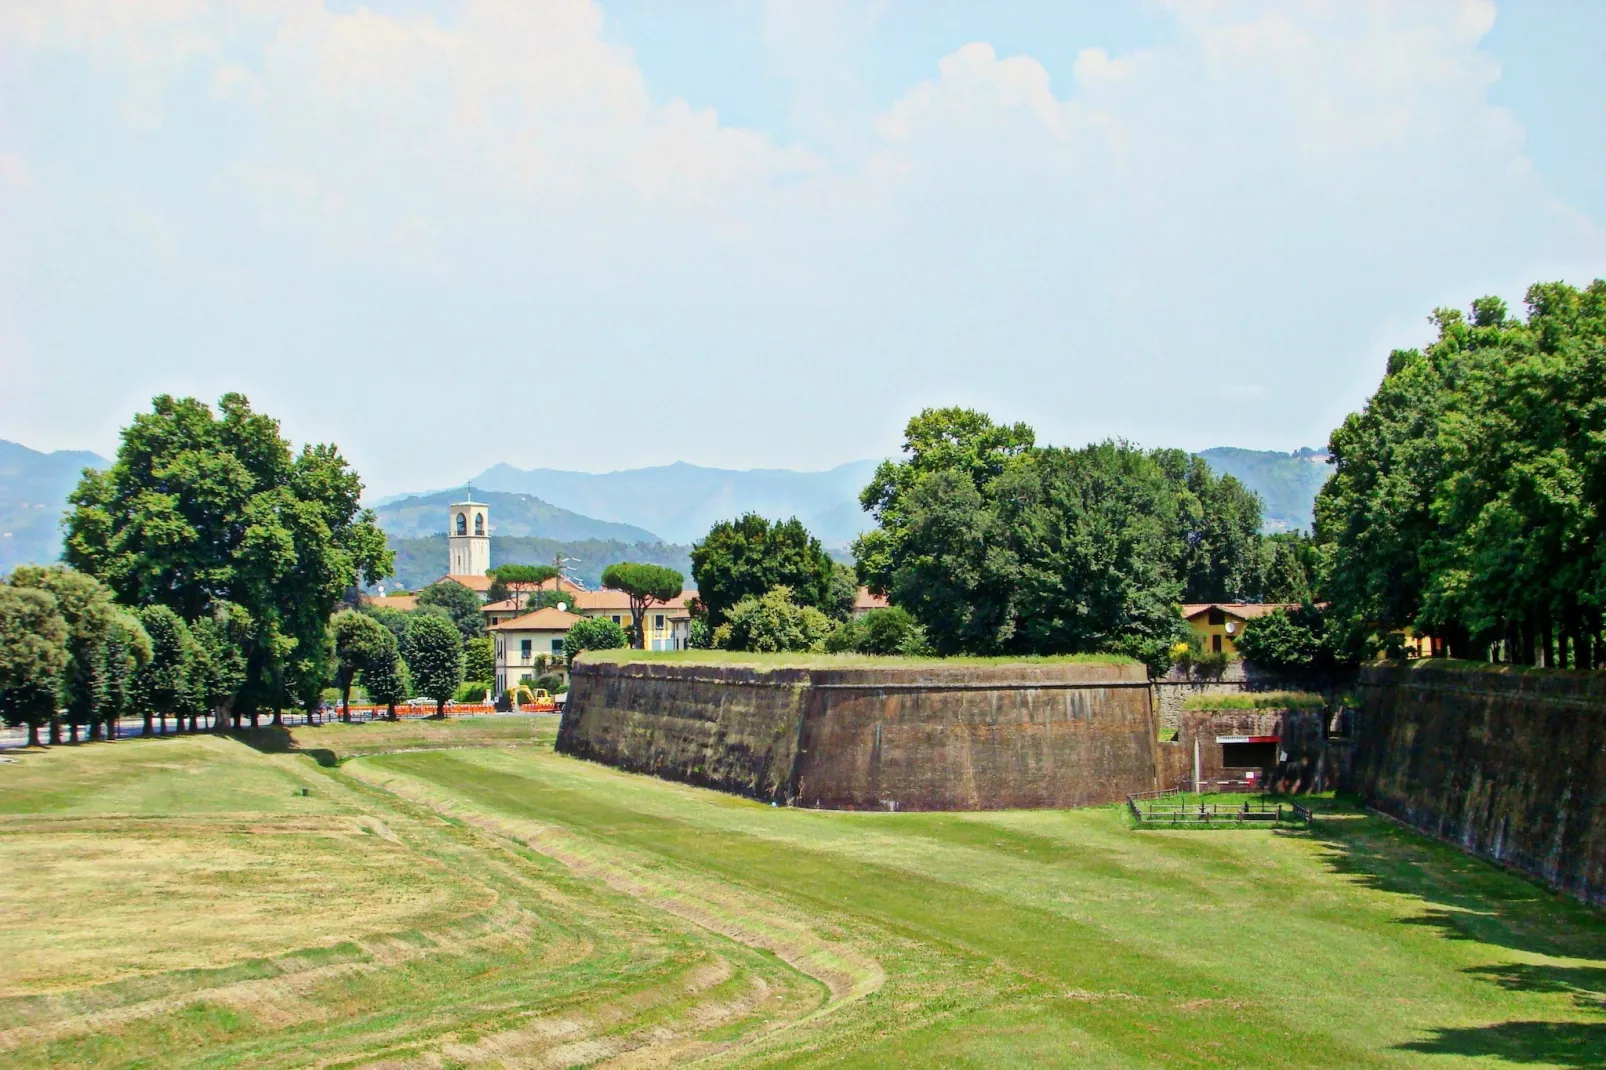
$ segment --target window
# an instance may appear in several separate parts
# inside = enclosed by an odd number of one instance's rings
[[[522,639],[520,643],[521,660],[528,661],[532,655],[533,641],[529,639]]]
[[[611,616],[611,621],[617,625],[621,624],[621,616],[617,614]]]
[[[1217,653],[1222,652],[1222,636],[1219,634],[1215,634],[1211,636],[1212,642],[1212,652]]]
[[[653,626],[655,631],[662,631],[664,627],[665,618],[663,614],[656,614],[654,617],[654,624]]]
[[[483,536],[485,533],[485,519],[484,514],[476,514],[474,523],[475,533],[476,536]]]
[[[555,654],[562,654],[564,649],[564,640],[560,638],[551,640],[551,652]]]
[[[1223,625],[1225,622],[1225,614],[1220,608],[1213,607],[1208,610],[1208,623],[1211,625]]]
[[[462,536],[467,534],[467,523],[465,514],[459,513],[456,518],[455,531],[456,535]]]
[[[1277,743],[1264,742],[1260,743],[1221,743],[1223,768],[1248,768],[1271,769],[1277,764]]]

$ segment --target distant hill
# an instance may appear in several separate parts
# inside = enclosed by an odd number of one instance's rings
[[[477,485],[473,492],[476,499],[489,505],[490,528],[493,536],[532,537],[565,541],[601,539],[630,544],[663,542],[654,532],[628,524],[595,519],[551,504],[529,494],[480,489]],[[447,532],[450,503],[461,500],[464,491],[459,489],[404,497],[379,506],[375,511],[381,528],[392,537],[411,538]]]
[[[600,539],[565,541],[545,538],[491,536],[491,564],[549,564],[558,552],[578,561],[568,566],[571,575],[590,589],[600,588],[600,572],[609,564],[626,560],[664,565],[679,570],[691,587],[690,547],[659,542],[633,543]],[[388,536],[389,545],[396,553],[396,580],[409,589],[415,590],[439,579],[446,571],[447,554],[445,533],[412,538]]]
[[[1231,447],[1216,447],[1199,453],[1217,474],[1231,474],[1263,498],[1265,526],[1267,531],[1312,530],[1314,499],[1332,471],[1326,452],[1303,448],[1292,453],[1250,450]]]
[[[827,545],[843,546],[871,524],[857,504],[857,495],[869,481],[878,461],[856,461],[817,473],[775,469],[733,470],[702,467],[681,462],[663,466],[598,474],[545,469],[523,470],[501,463],[473,478],[476,494],[480,489],[529,494],[585,516],[645,526],[671,542],[686,544],[702,538],[714,523],[750,511],[772,518],[797,517]]]
[[[83,451],[40,452],[0,439],[0,575],[21,564],[43,564],[58,560],[62,552],[61,520],[67,507],[66,499],[79,480],[83,468],[105,469],[110,463],[94,453]]]

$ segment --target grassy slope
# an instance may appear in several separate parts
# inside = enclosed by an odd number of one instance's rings
[[[33,755],[0,770],[0,871],[33,875],[0,883],[0,1059],[8,1065],[350,1061],[584,1064],[631,1051],[648,1063],[680,1064],[698,1056],[750,1065],[1197,1066],[1597,1066],[1606,1061],[1606,919],[1451,850],[1369,817],[1336,813],[1313,836],[1130,831],[1118,809],[974,814],[847,814],[784,810],[551,755],[549,718],[510,738],[508,717],[464,724],[462,734],[493,746],[442,751],[415,726],[332,726],[279,739],[327,763],[210,740],[155,740]],[[86,925],[104,956],[85,963]],[[141,836],[139,853],[110,845]],[[188,915],[165,898],[201,904]],[[91,841],[110,854],[77,855]]]

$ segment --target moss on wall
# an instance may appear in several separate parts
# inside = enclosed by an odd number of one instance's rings
[[[1475,853],[1517,868],[1586,900],[1606,905],[1606,674],[1512,670],[1431,662],[1367,667],[1361,672],[1352,785],[1372,806]]]

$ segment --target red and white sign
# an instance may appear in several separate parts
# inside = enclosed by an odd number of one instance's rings
[[[1264,735],[1262,736],[1222,736],[1216,737],[1216,742],[1222,744],[1253,743],[1280,743],[1280,736],[1274,735]]]

